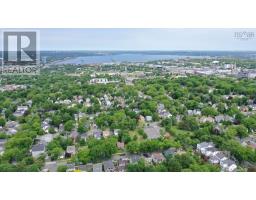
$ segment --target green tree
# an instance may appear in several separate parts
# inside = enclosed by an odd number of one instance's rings
[[[218,113],[216,109],[212,107],[206,107],[202,109],[202,114],[206,116],[214,116],[218,115]]]
[[[180,125],[178,125],[180,129],[186,130],[189,131],[193,131],[197,129],[199,128],[197,127],[199,127],[197,122],[195,118],[191,116],[187,116],[178,124]]]
[[[5,119],[1,117],[0,118],[0,126],[4,127],[6,123]]]
[[[60,172],[66,172],[67,170],[67,166],[63,165],[59,165],[61,166],[58,166],[57,171]]]
[[[74,127],[74,122],[71,120],[67,121],[64,125],[64,130],[67,131],[71,131]]]
[[[244,125],[240,125],[236,126],[237,135],[241,138],[246,137],[249,135],[248,130]]]
[[[86,147],[81,148],[78,152],[77,155],[77,157],[78,161],[83,163],[84,164],[88,163],[89,162],[91,158],[90,157],[90,150]]]
[[[77,130],[79,133],[84,133],[86,130],[84,123],[80,122],[79,122]]]

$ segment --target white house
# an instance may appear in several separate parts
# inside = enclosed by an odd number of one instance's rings
[[[220,165],[223,171],[233,172],[234,171],[237,169],[237,165],[236,164],[233,160],[229,159],[227,159],[222,161],[221,160]]]
[[[217,149],[214,147],[209,147],[211,148],[207,148],[203,150],[202,154],[203,154],[208,157],[213,156],[218,153],[218,149]]]
[[[197,145],[197,151],[203,154],[205,154],[207,149],[210,148],[212,148],[216,146],[211,142],[203,142],[198,144]]]
[[[210,156],[209,162],[213,164],[219,164],[220,162],[228,159],[222,152],[218,152],[214,155]]]
[[[146,118],[145,118],[147,122],[151,122],[152,120],[152,116],[146,116]]]

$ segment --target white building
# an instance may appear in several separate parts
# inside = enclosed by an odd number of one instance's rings
[[[233,172],[234,171],[237,169],[237,165],[236,164],[233,160],[227,159],[222,161],[221,160],[220,165],[223,171]]]

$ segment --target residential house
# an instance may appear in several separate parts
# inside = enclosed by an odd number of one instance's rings
[[[29,100],[25,103],[30,107],[32,107],[32,102],[33,104],[32,100]]]
[[[78,118],[79,120],[85,117],[86,117],[86,113],[80,112],[78,114]]]
[[[100,130],[93,130],[93,134],[94,138],[99,139],[103,138],[102,137],[102,131]]]
[[[143,156],[135,154],[131,154],[133,155],[129,155],[129,156],[130,163],[134,163],[132,164],[137,163],[138,163],[141,158],[142,160]]]
[[[5,126],[6,128],[6,134],[8,135],[12,135],[16,134],[20,126],[20,124],[18,122],[14,121],[7,121]]]
[[[115,171],[115,167],[112,161],[113,160],[106,160],[108,161],[104,161],[103,164],[103,168],[105,172],[114,172]]]
[[[207,149],[215,147],[215,145],[211,142],[203,142],[198,144],[197,145],[197,151],[204,155],[206,153]]]
[[[46,148],[45,144],[41,143],[35,145],[33,145],[31,150],[32,156],[32,157],[37,158],[42,154],[44,154],[46,150]]]
[[[59,131],[60,133],[64,132],[64,124],[60,124],[59,127]]]
[[[254,149],[256,149],[256,137],[253,135],[250,136],[242,139],[238,139],[243,146],[248,146]]]
[[[124,150],[124,148],[125,144],[122,142],[117,142],[117,148],[123,150]]]
[[[28,110],[29,109],[28,106],[18,106],[17,109],[13,114],[15,117],[20,117],[24,115],[25,115],[25,114]]]
[[[204,156],[209,157],[216,154],[218,151],[218,149],[214,147],[208,147],[210,148],[206,148],[203,154]]]
[[[145,118],[146,122],[151,122],[152,120],[152,116],[146,116]]]
[[[170,148],[164,151],[163,150],[163,155],[166,157],[172,156],[176,154],[177,153],[177,149],[175,148],[170,147]]]
[[[11,129],[7,129],[6,134],[9,135],[14,135],[18,132],[17,129],[9,128]]]
[[[160,137],[161,136],[160,133],[160,127],[156,124],[158,123],[153,123],[149,125],[144,128],[144,132],[146,133],[148,139],[155,139]]]
[[[102,167],[103,169],[102,164],[103,163],[96,163],[98,164],[93,164],[93,172],[102,172]]]
[[[14,91],[24,89],[28,88],[27,87],[26,85],[22,85],[8,84],[9,85],[4,85],[0,87],[0,91]]]
[[[189,116],[198,115],[200,116],[201,115],[201,111],[199,110],[193,109],[195,110],[188,110],[187,112]]]
[[[119,132],[119,129],[114,129],[113,134],[116,136],[118,136]]]
[[[74,101],[75,102],[79,104],[82,104],[83,102],[83,97],[81,96],[75,96],[73,97]]]
[[[233,123],[235,120],[234,118],[227,115],[217,115],[219,116],[215,116],[215,119],[216,123],[220,123],[225,121]]]
[[[164,104],[159,104],[157,110],[159,117],[164,119],[167,118],[171,117],[172,116],[169,111],[166,110]]]
[[[153,163],[157,164],[163,162],[165,159],[164,155],[161,153],[152,153],[152,157],[151,155]]]
[[[49,133],[49,130],[50,126],[48,122],[44,121],[43,121],[41,126],[43,130],[45,133]]]
[[[90,84],[107,84],[109,82],[108,79],[104,78],[94,78],[90,80]]]
[[[57,172],[57,162],[56,161],[53,161],[49,162],[45,162],[44,169],[43,167],[43,172]]]
[[[46,135],[38,136],[37,137],[37,141],[38,139],[40,144],[41,143],[47,144],[51,142],[53,140],[54,136],[53,134],[44,134]]]
[[[125,100],[123,97],[115,97],[116,103],[117,101],[117,106],[123,108],[125,108],[126,107]]]
[[[80,165],[76,166],[76,169],[84,172],[92,172],[93,170],[93,164],[91,163],[89,163],[85,165]]]
[[[128,158],[129,157],[122,157],[118,160],[116,170],[119,172],[123,172],[127,169],[126,168],[130,161]]]
[[[144,161],[148,164],[153,164],[153,159],[151,155],[149,156],[150,155],[145,155],[144,153],[143,157]]]
[[[225,154],[221,152],[218,152],[214,155],[210,156],[209,162],[213,164],[219,164],[220,162],[225,160],[228,159]]]
[[[233,160],[229,159],[226,159],[222,161],[221,160],[220,165],[223,171],[232,172],[236,170],[237,169],[237,165],[236,164]]]
[[[67,168],[67,172],[72,172],[76,170],[75,164],[73,163],[68,163],[66,164]]]
[[[242,112],[248,112],[249,111],[249,107],[247,106],[238,106],[238,109]]]
[[[70,137],[73,141],[74,142],[76,142],[78,140],[79,134],[76,130],[73,130],[72,132],[71,130]]]
[[[112,105],[111,101],[110,101],[108,96],[105,94],[103,98],[103,104],[108,108]]]
[[[213,164],[219,164],[222,169],[222,171],[235,171],[237,167],[236,163],[232,160],[227,157],[223,152],[217,150],[212,142],[203,142],[199,144],[197,144],[197,151],[201,153],[203,155],[207,157],[209,162]]]
[[[86,163],[85,171],[90,172],[94,171],[93,170],[93,164],[92,163],[88,163],[87,165]]]
[[[106,130],[102,132],[103,137],[106,138],[110,136],[111,136],[111,132],[108,130]]]
[[[84,105],[86,107],[91,107],[91,102],[89,98],[86,98]]]
[[[206,123],[207,122],[214,123],[215,119],[214,121],[214,118],[210,117],[211,116],[207,117],[204,116],[200,118],[199,121],[201,123]]]
[[[76,147],[74,146],[67,146],[66,153],[66,157],[72,157],[70,156],[75,155],[76,151]]]
[[[134,112],[137,114],[139,114],[140,110],[138,108],[134,108],[133,111]]]
[[[139,121],[143,123],[145,122],[145,117],[141,115],[139,115]]]
[[[256,111],[256,104],[253,104],[248,107],[253,111]]]
[[[73,102],[71,100],[67,99],[63,100],[59,100],[54,103],[56,104],[60,104],[69,105]]]

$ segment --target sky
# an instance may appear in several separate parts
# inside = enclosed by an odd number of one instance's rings
[[[256,29],[172,29],[127,29],[94,29],[87,28],[83,29],[27,29],[30,30],[37,30],[40,34],[40,50],[160,50],[164,51],[179,50],[204,50],[208,51],[212,50],[227,51],[256,51]],[[249,38],[240,38],[235,36],[235,32],[242,33],[251,33],[253,36]],[[0,47],[2,50],[2,34],[0,34]],[[6,30],[0,29],[1,33]]]

